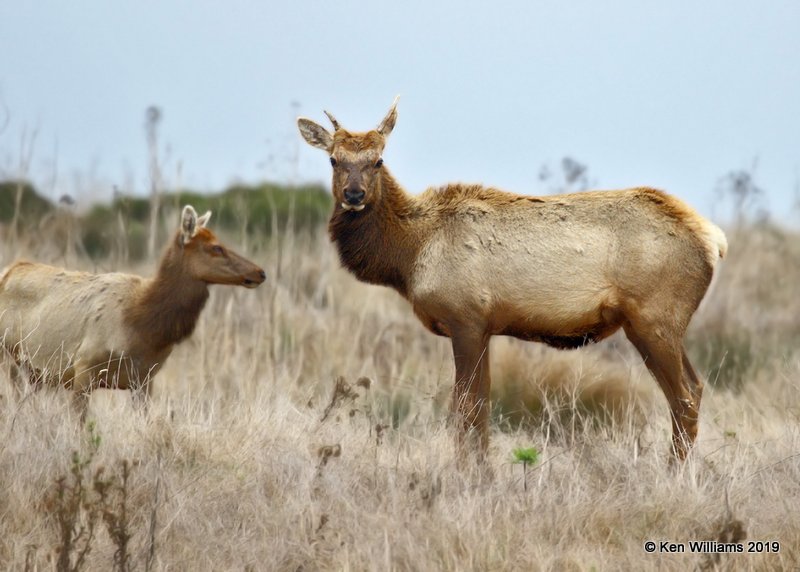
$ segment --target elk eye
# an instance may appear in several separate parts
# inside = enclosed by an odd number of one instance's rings
[[[334,157],[330,157],[330,162],[333,167],[335,167],[337,163],[336,159]]]
[[[375,164],[375,168],[379,168],[381,167],[383,163],[383,159],[381,157]]]
[[[225,251],[223,247],[219,245],[215,245],[212,247],[212,251],[216,254],[220,255],[224,255]]]

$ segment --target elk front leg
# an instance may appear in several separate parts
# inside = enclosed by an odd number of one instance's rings
[[[35,369],[19,350],[11,350],[0,344],[0,352],[10,360],[9,369],[9,374],[16,397],[19,397],[25,394],[27,386],[34,390],[40,390],[43,384],[43,375]]]
[[[452,331],[452,343],[455,366],[455,380],[452,409],[457,431],[457,450],[462,451],[467,449],[476,450],[483,459],[488,448],[489,396],[491,382],[489,356],[489,335],[485,332],[466,329],[456,330]]]

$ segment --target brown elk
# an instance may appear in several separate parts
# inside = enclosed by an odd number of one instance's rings
[[[77,407],[84,418],[89,394],[95,388],[136,389],[149,398],[152,378],[162,366],[176,344],[190,336],[209,295],[209,284],[226,284],[255,288],[265,280],[265,273],[260,267],[222,245],[206,225],[212,213],[198,217],[193,207],[187,205],[182,212],[181,225],[163,255],[156,276],[150,279],[119,273],[94,274],[71,271],[21,260],[0,273],[0,343],[37,387],[44,383],[64,386],[73,390]]]
[[[453,409],[459,427],[457,443],[464,443],[465,434],[477,435],[481,453],[487,448],[490,380],[489,342],[492,335],[505,335],[544,343],[559,348],[575,348],[607,338],[621,327],[663,390],[670,408],[673,429],[672,452],[683,460],[695,440],[703,385],[688,358],[682,341],[688,325],[708,287],[718,260],[726,254],[727,242],[722,231],[675,197],[651,188],[589,192],[539,197],[513,194],[478,185],[453,184],[429,189],[417,197],[407,194],[384,165],[381,153],[397,119],[396,101],[376,129],[365,132],[348,132],[326,111],[334,129],[332,133],[310,119],[298,118],[298,127],[306,142],[327,152],[333,167],[332,189],[335,204],[328,228],[343,265],[362,281],[392,287],[410,302],[416,315],[431,332],[451,338],[455,367]]]

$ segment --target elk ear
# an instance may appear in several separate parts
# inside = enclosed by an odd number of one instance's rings
[[[197,218],[197,226],[200,227],[206,227],[212,215],[212,211],[207,211],[205,214]]]
[[[181,221],[181,240],[183,244],[189,242],[196,232],[198,220],[197,214],[194,208],[190,205],[186,205],[183,210]]]
[[[378,133],[386,137],[391,133],[395,125],[397,118],[397,106],[399,99],[399,95],[396,96],[392,105],[389,111],[377,128]]]
[[[312,146],[325,150],[326,152],[330,152],[333,147],[333,139],[330,133],[324,128],[312,120],[300,117],[297,121],[299,130],[304,139]]]

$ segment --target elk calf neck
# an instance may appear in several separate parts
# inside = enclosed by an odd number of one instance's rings
[[[574,348],[604,339],[622,327],[667,397],[673,427],[672,452],[682,460],[695,441],[703,385],[686,355],[683,338],[691,318],[707,290],[718,260],[726,254],[727,242],[721,230],[678,199],[650,187],[538,197],[513,194],[477,185],[455,184],[429,189],[419,196],[408,195],[389,172],[382,159],[385,143],[397,119],[396,102],[376,129],[365,132],[347,132],[327,111],[334,128],[332,133],[310,119],[298,118],[298,127],[306,142],[327,152],[333,167],[332,191],[335,203],[328,230],[343,264],[361,281],[393,287],[410,302],[416,315],[431,332],[451,338],[455,365],[455,381],[452,406],[459,429],[456,443],[463,444],[467,435],[476,436],[480,452],[487,448],[490,380],[489,341],[492,335],[506,335],[563,348]]]

